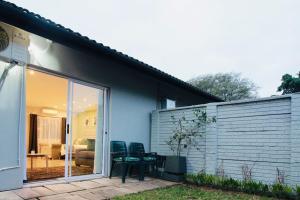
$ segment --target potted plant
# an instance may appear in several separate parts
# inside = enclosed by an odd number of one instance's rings
[[[187,119],[184,114],[180,117],[176,119],[174,115],[171,116],[172,122],[174,125],[173,133],[169,139],[166,143],[169,147],[174,153],[176,155],[170,156],[166,156],[165,171],[165,178],[175,181],[182,181],[186,172],[186,156],[182,156],[183,151],[185,151],[187,156],[190,149],[193,148],[200,149],[199,144],[200,138],[202,138],[206,125],[216,121],[215,117],[208,118],[206,111],[198,108],[193,110],[194,115],[193,119]]]

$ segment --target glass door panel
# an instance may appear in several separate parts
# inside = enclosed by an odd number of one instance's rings
[[[104,90],[102,89],[91,87],[75,82],[70,82],[69,100],[68,129],[67,133],[68,143],[68,156],[67,160],[68,166],[68,176],[74,176],[96,174],[102,174],[103,146],[103,123],[104,119],[103,110]]]

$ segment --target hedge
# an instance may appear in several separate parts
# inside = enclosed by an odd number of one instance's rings
[[[261,182],[257,182],[252,180],[248,181],[242,181],[231,178],[215,176],[216,175],[210,175],[203,173],[197,174],[186,174],[186,183],[192,184],[200,186],[208,186],[213,188],[227,190],[240,192],[244,192],[250,194],[260,195],[279,198],[290,199],[300,199],[300,186],[293,188],[287,185],[283,184],[276,183],[272,185],[268,185]]]

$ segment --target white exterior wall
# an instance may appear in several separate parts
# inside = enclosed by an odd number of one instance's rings
[[[176,119],[184,114],[187,120],[191,120],[193,117],[193,107],[183,110],[179,109],[175,109],[170,111],[167,110],[163,111],[155,111],[152,113],[151,144],[151,152],[158,152],[163,155],[173,155],[173,152],[169,150],[169,148],[166,142],[169,138],[172,133],[172,129],[174,125],[171,118],[172,114]],[[187,160],[187,167],[188,171],[192,172],[196,172],[201,170],[205,168],[205,150],[206,152],[205,138],[199,141],[200,146],[200,150],[190,149]],[[181,156],[185,156],[188,152],[184,151]],[[207,109],[204,106],[203,109]]]
[[[276,168],[285,173],[285,183],[293,185],[300,183],[300,94],[295,94],[276,97],[226,103],[215,103],[203,105],[166,110],[153,111],[152,120],[151,151],[155,151],[164,155],[172,154],[165,142],[172,133],[173,125],[169,123],[171,115],[180,116],[184,113],[191,118],[193,109],[199,107],[206,107],[208,116],[216,116],[217,122],[211,125],[207,126],[205,135],[202,139],[201,151],[195,151],[188,155],[188,173],[197,172],[204,169],[208,174],[215,174],[217,169],[223,164],[225,175],[242,180],[242,166],[247,165],[250,167],[254,166],[252,172],[252,179],[271,184],[276,180]]]
[[[290,177],[291,183],[297,184],[300,185],[300,134],[300,93],[293,95],[291,99],[291,133],[290,131],[291,137],[291,160],[290,173]]]
[[[24,112],[21,105],[25,101],[22,98],[22,92],[21,87],[23,79],[23,67],[19,66],[15,66],[9,70],[6,77],[2,75],[8,64],[0,62],[0,76],[1,74],[0,83],[0,136],[1,140],[0,151],[0,191],[10,189],[14,189],[22,186],[23,182],[23,171],[22,169],[23,165],[22,161],[24,141],[24,136],[25,130],[22,124],[22,115]]]
[[[273,99],[269,101],[261,101],[238,104],[227,104],[218,106],[217,124],[218,126],[218,144],[217,153],[218,167],[223,160],[223,164],[226,175],[242,179],[242,171],[241,167],[246,164],[250,167],[254,165],[253,172],[253,178],[256,180],[271,183],[275,181],[277,167],[285,172],[286,179],[289,179],[289,175],[290,157],[291,153],[290,148],[290,139],[291,103],[290,98],[285,98],[283,99]]]

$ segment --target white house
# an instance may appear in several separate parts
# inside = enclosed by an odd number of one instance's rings
[[[98,176],[106,176],[108,172],[109,156],[109,140],[122,140],[128,142],[142,142],[148,151],[150,147],[150,113],[154,110],[174,106],[186,106],[221,101],[220,99],[197,89],[187,83],[144,63],[101,44],[29,11],[7,2],[0,0],[0,142],[0,191],[22,187],[25,182],[62,178],[68,180],[72,179],[91,178]]]

